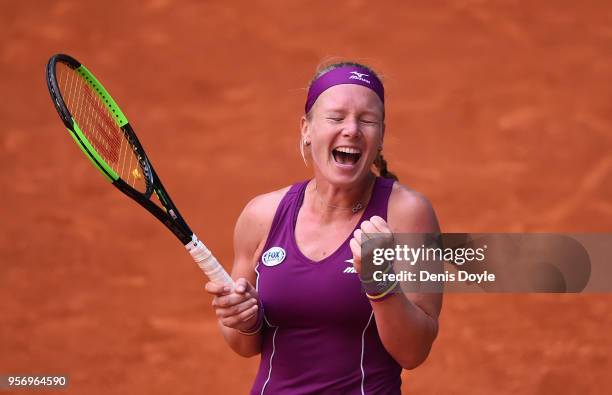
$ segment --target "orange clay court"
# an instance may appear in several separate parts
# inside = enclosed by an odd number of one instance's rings
[[[173,236],[144,210],[110,186],[84,158],[57,117],[45,86],[44,67],[51,54],[65,52],[85,63],[112,94],[133,125],[164,184],[187,221],[227,268],[231,266],[233,225],[240,211],[252,196],[310,177],[298,153],[298,127],[308,82],[319,63],[334,55],[368,63],[383,75],[387,92],[385,157],[402,182],[430,197],[445,232],[610,232],[612,225],[612,26],[612,9],[606,1],[536,3],[524,1],[370,2],[355,0],[332,5],[326,2],[214,2],[154,0],[130,3],[60,1],[46,2],[3,2],[0,18],[0,64],[4,105],[0,106],[0,181],[2,186],[0,260],[0,373],[69,374],[71,394],[245,394],[251,386],[258,360],[235,357],[218,334],[203,275]],[[404,392],[414,394],[604,394],[612,384],[612,295],[467,295],[453,294],[445,297],[439,337],[427,362],[416,370],[404,372]]]

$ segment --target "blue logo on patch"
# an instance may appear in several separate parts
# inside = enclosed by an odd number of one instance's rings
[[[286,256],[286,253],[284,249],[280,247],[272,247],[265,252],[262,256],[262,262],[265,266],[272,267],[282,263]]]

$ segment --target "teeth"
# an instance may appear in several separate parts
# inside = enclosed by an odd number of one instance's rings
[[[351,154],[360,154],[361,152],[359,149],[351,147],[337,147],[334,149],[340,152]]]

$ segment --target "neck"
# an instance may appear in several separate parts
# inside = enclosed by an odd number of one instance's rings
[[[336,186],[326,181],[320,177],[316,177],[311,183],[310,190],[312,207],[317,211],[323,213],[327,216],[346,216],[351,217],[363,211],[367,205],[370,199],[375,179],[374,174],[370,173],[366,177],[350,187]]]

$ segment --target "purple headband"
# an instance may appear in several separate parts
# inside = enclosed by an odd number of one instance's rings
[[[384,104],[384,88],[380,80],[371,72],[359,66],[345,66],[333,69],[327,72],[315,80],[311,85],[308,92],[307,100],[305,106],[305,113],[308,113],[320,95],[326,90],[336,85],[345,84],[352,84],[364,86],[369,88],[375,92]]]

